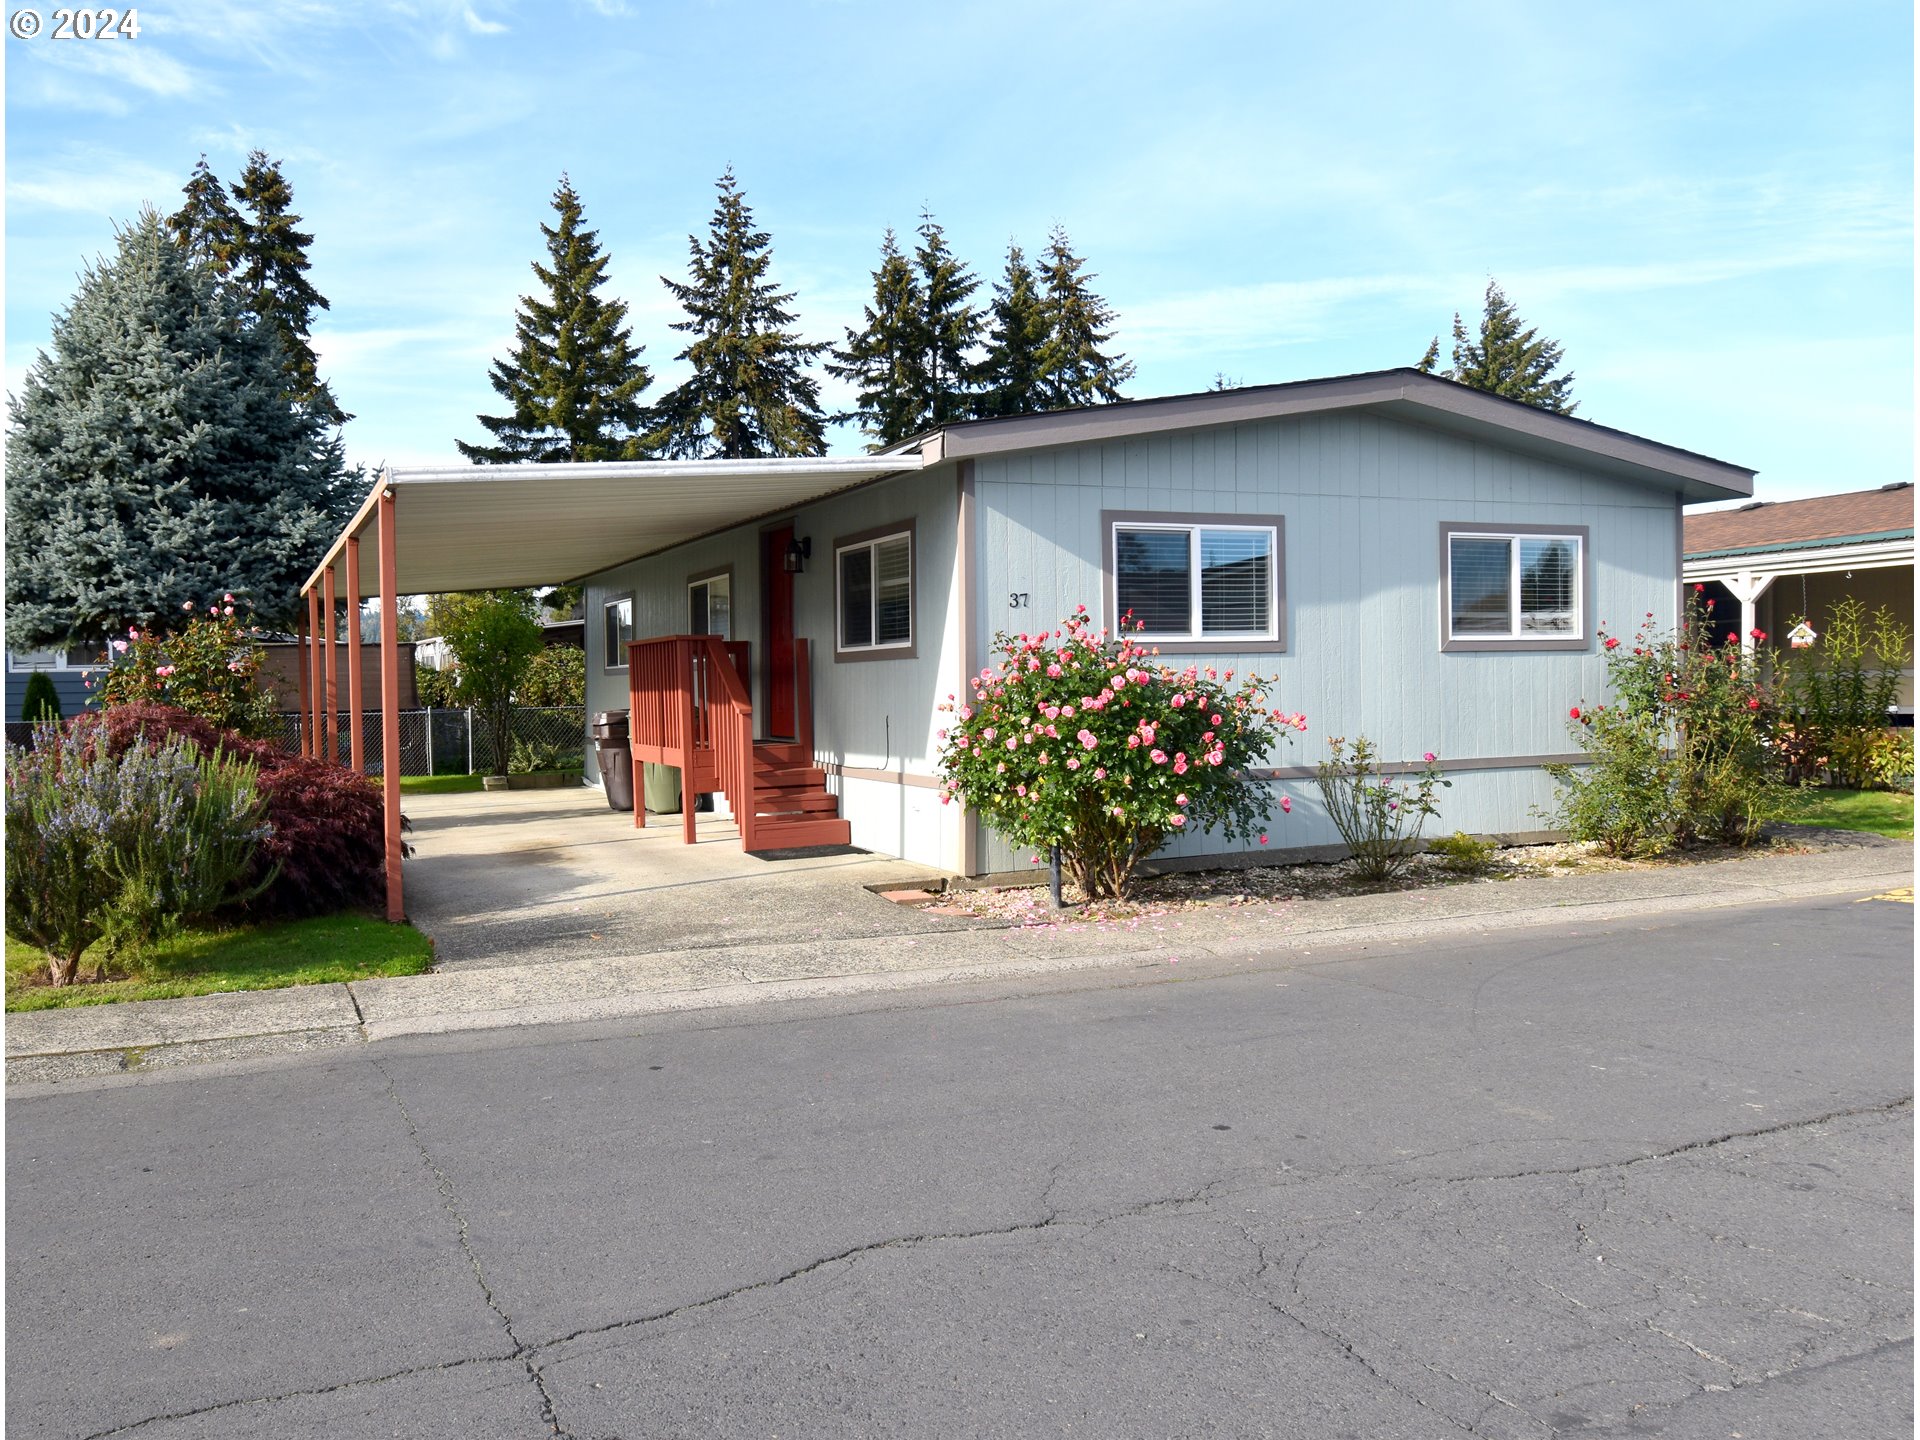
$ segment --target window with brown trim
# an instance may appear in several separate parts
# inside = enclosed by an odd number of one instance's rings
[[[633,596],[627,595],[607,600],[603,605],[604,668],[608,670],[625,670],[628,663],[627,647],[633,638]]]
[[[848,658],[903,656],[913,654],[913,535],[911,525],[837,542],[834,555],[836,594],[836,654]]]
[[[1499,649],[1585,649],[1590,578],[1586,528],[1462,523],[1442,525],[1442,644],[1448,650]]]
[[[1137,639],[1195,649],[1283,648],[1285,639],[1282,518],[1259,516],[1182,516],[1109,512],[1105,514],[1110,621],[1140,626]]]

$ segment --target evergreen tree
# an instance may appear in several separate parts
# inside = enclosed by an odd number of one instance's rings
[[[942,227],[924,210],[918,232],[921,242],[914,254],[922,303],[916,339],[923,350],[921,367],[927,385],[923,400],[923,428],[933,428],[970,417],[979,376],[973,354],[983,327],[982,314],[969,302],[980,281],[948,249]]]
[[[1045,408],[1044,373],[1040,356],[1047,337],[1047,317],[1035,274],[1019,245],[1010,243],[1004,277],[994,288],[987,338],[987,353],[980,367],[981,389],[976,399],[975,414],[983,418],[1025,414]]]
[[[462,455],[484,463],[569,462],[641,458],[647,413],[639,397],[651,380],[625,322],[627,304],[599,296],[609,259],[597,244],[597,232],[584,228],[581,200],[564,175],[552,199],[559,223],[541,226],[549,263],[531,266],[545,291],[544,297],[521,296],[513,351],[491,367],[491,385],[512,406],[508,415],[476,417],[493,437],[492,443],[455,442]]]
[[[190,263],[203,265],[222,278],[232,269],[239,246],[242,222],[223,184],[212,171],[203,152],[183,192],[185,203],[167,222],[169,232],[185,252]]]
[[[1112,339],[1115,316],[1110,306],[1088,287],[1094,276],[1080,274],[1085,262],[1073,254],[1065,228],[1057,227],[1051,233],[1042,271],[1045,288],[1044,309],[1048,334],[1040,353],[1046,409],[1059,409],[1122,400],[1120,388],[1134,376],[1136,366],[1123,355],[1106,353],[1103,349]]]
[[[12,408],[6,490],[8,643],[16,648],[98,642],[131,626],[167,620],[228,591],[246,594],[263,620],[287,623],[296,611],[296,593],[340,522],[338,452],[315,413],[289,396],[280,344],[206,268],[193,266],[151,208],[117,234],[116,255],[88,265],[69,308],[54,318],[50,349],[38,355]]]
[[[226,273],[254,311],[278,336],[285,354],[290,387],[297,400],[311,407],[326,424],[340,426],[352,417],[341,410],[328,387],[318,376],[317,359],[309,340],[313,312],[331,307],[307,277],[310,264],[306,254],[314,236],[299,229],[302,217],[292,211],[292,190],[279,164],[257,149],[251,153],[232,195],[246,209],[238,218],[237,240]]]
[[[768,279],[771,236],[754,228],[752,214],[729,167],[717,183],[719,196],[705,243],[690,235],[689,279],[683,284],[661,277],[688,315],[672,327],[694,337],[677,358],[692,363],[693,375],[661,400],[655,411],[656,427],[648,439],[651,445],[671,457],[756,458],[823,454],[825,418],[819,407],[818,384],[805,369],[828,346],[803,341],[793,328],[792,293],[779,290]]]
[[[1440,373],[1443,377],[1554,412],[1571,415],[1578,407],[1570,398],[1574,374],[1554,375],[1562,362],[1562,347],[1525,324],[1496,281],[1490,279],[1485,295],[1483,315],[1477,338],[1468,332],[1458,311],[1453,318],[1452,367]],[[1439,341],[1436,335],[1416,368],[1434,374],[1439,362]]]
[[[855,386],[855,409],[837,418],[857,420],[878,451],[927,429],[929,380],[925,367],[925,348],[922,340],[924,299],[915,271],[899,248],[895,233],[889,228],[883,238],[880,266],[873,272],[874,296],[865,310],[862,330],[846,329],[846,345],[833,351],[828,371]]]

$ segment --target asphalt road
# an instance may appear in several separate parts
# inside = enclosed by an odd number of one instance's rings
[[[1912,916],[1910,904],[1827,899],[1591,928],[1137,970],[897,997],[388,1043],[297,1061],[66,1086],[8,1100],[6,1429],[9,1436],[269,1437],[1036,1436],[1541,1437],[1899,1437],[1912,1435]]]

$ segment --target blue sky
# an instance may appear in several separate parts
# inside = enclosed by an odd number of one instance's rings
[[[15,392],[80,268],[145,201],[169,211],[200,153],[228,180],[253,146],[281,159],[314,240],[312,278],[333,305],[315,329],[324,372],[349,411],[348,452],[364,462],[446,459],[494,401],[485,370],[505,348],[559,172],[572,174],[662,391],[677,378],[675,310],[657,277],[684,275],[687,234],[705,229],[717,173],[732,164],[775,247],[775,269],[811,338],[838,340],[859,314],[883,228],[910,229],[928,205],[984,280],[997,273],[1010,237],[1033,249],[1063,223],[1120,315],[1119,345],[1139,363],[1134,396],[1204,389],[1217,373],[1255,384],[1409,364],[1496,276],[1527,318],[1564,343],[1584,417],[1760,469],[1762,497],[1789,498],[1909,479],[1912,459],[1912,11],[1902,4],[1389,5],[760,3],[209,0],[142,9],[136,41],[6,40],[7,384]]]

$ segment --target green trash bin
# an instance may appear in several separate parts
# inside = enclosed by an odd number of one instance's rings
[[[646,762],[643,767],[643,801],[648,812],[661,814],[678,813],[681,808],[681,777],[679,767],[653,762]]]

